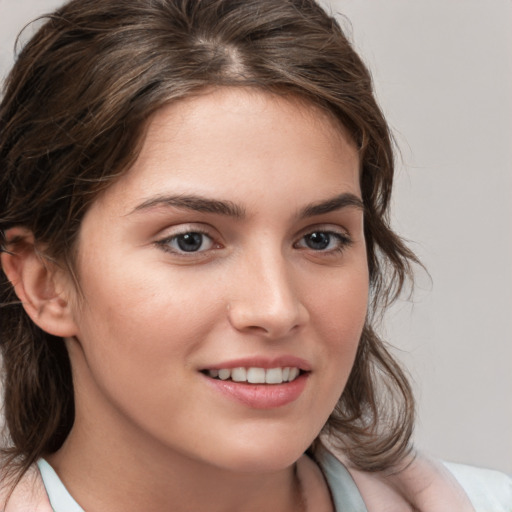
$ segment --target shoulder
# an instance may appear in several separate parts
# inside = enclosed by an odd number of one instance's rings
[[[348,472],[365,504],[367,512],[454,512],[512,512],[512,479],[503,473],[456,464],[448,464],[429,458],[422,454],[417,454],[407,462],[401,470],[388,473],[384,472],[369,473],[352,468],[344,459],[342,454],[325,451],[321,456],[319,461],[331,488],[339,486],[338,482],[346,481]]]
[[[512,511],[512,477],[500,472],[488,469],[478,468],[466,465],[450,463],[444,463],[444,465],[456,479],[465,491],[471,501],[477,512],[484,512],[488,511],[497,512],[508,512]]]
[[[50,504],[39,472],[37,466],[33,465],[25,474],[12,490],[12,480],[0,478],[0,512],[53,512]]]

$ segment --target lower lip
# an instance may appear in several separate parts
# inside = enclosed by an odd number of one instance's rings
[[[284,406],[298,399],[306,385],[309,373],[305,373],[297,377],[294,381],[280,384],[253,384],[215,379],[205,376],[209,383],[226,396],[254,409],[270,409]]]

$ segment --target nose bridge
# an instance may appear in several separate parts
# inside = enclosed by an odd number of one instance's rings
[[[300,299],[291,267],[278,244],[273,244],[268,241],[264,244],[243,254],[240,264],[240,273],[236,282],[230,302],[229,307],[231,323],[239,330],[256,332],[272,337],[281,337],[286,335],[292,330],[302,324],[307,319],[307,312]]]

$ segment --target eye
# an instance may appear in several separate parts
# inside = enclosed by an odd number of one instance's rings
[[[211,237],[205,233],[197,231],[190,231],[171,236],[157,242],[161,246],[167,251],[175,253],[194,253],[203,252],[213,248],[214,246],[214,242]]]
[[[317,230],[319,231],[314,231],[303,236],[295,245],[295,247],[308,249],[319,252],[329,252],[342,251],[343,249],[351,244],[351,239],[346,235],[341,233],[330,231],[325,231]]]

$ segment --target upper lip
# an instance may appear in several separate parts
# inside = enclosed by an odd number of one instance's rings
[[[201,370],[212,370],[229,369],[243,367],[248,368],[252,367],[265,369],[276,368],[295,367],[303,371],[311,371],[311,364],[306,360],[302,358],[290,355],[284,355],[271,358],[262,356],[239,358],[210,365]]]

